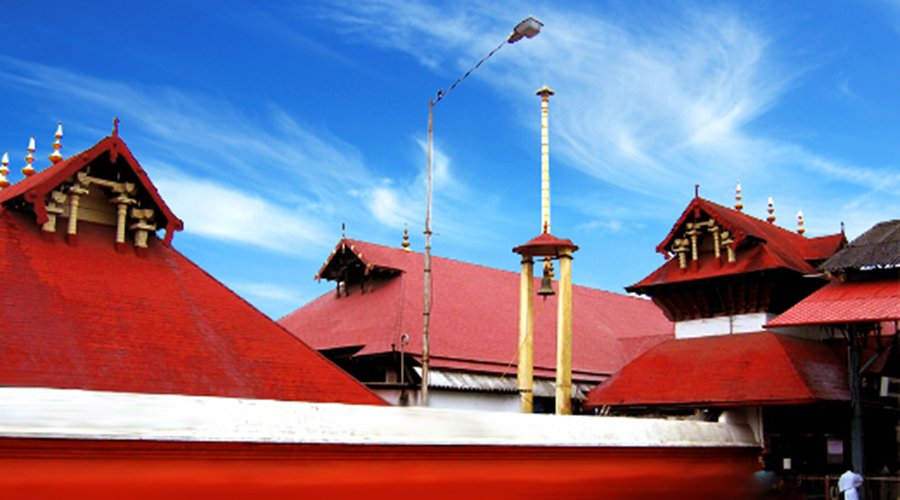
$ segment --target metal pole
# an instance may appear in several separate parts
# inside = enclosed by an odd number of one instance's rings
[[[435,104],[445,97],[473,72],[505,45],[514,43],[524,38],[532,38],[539,33],[544,23],[530,16],[518,24],[508,37],[453,83],[446,92],[439,90],[435,99],[429,99],[429,105],[427,151],[427,182],[424,259],[423,269],[424,279],[423,334],[422,361],[421,404],[425,406],[429,405],[429,368],[430,360],[429,337],[431,306],[432,271],[431,266],[431,226],[433,154],[433,117]]]
[[[431,290],[432,286],[431,265],[431,231],[433,148],[433,129],[434,99],[429,99],[427,150],[427,177],[425,235],[424,258],[424,292],[423,325],[422,370],[421,393],[421,405],[428,406],[429,402],[429,366],[430,358],[429,335],[431,308]]]
[[[860,375],[859,371],[860,361],[860,331],[851,324],[848,328],[848,338],[849,342],[848,353],[848,383],[850,388],[852,413],[851,422],[851,458],[853,471],[864,475],[862,404],[860,390]]]

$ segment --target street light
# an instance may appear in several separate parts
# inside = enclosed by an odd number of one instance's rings
[[[436,92],[436,97],[429,100],[427,151],[427,180],[424,258],[424,292],[422,357],[421,404],[427,406],[429,401],[429,366],[430,362],[429,333],[431,310],[431,228],[433,153],[433,126],[434,106],[450,93],[465,79],[505,45],[514,43],[524,38],[532,38],[540,33],[543,23],[530,16],[516,25],[508,37],[451,85],[446,92],[440,89]]]

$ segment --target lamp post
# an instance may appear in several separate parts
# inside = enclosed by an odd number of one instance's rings
[[[424,258],[424,290],[422,356],[421,405],[428,406],[429,400],[429,389],[428,391],[430,362],[429,332],[431,315],[431,288],[432,284],[431,273],[431,239],[432,233],[431,226],[433,159],[433,136],[434,106],[450,93],[466,78],[505,45],[514,43],[524,38],[532,38],[539,33],[543,25],[540,21],[530,16],[515,26],[514,30],[508,37],[451,85],[446,92],[438,90],[435,98],[429,99],[427,150],[427,178]]]

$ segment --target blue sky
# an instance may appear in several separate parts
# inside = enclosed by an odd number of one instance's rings
[[[546,24],[540,36],[504,47],[435,108],[436,167],[434,222],[434,254],[515,271],[519,262],[510,249],[540,232],[540,102],[533,92],[545,84],[558,92],[549,102],[553,233],[581,245],[574,266],[575,283],[620,292],[664,262],[654,250],[692,196],[696,182],[705,198],[731,206],[736,180],[742,181],[746,212],[764,218],[767,197],[774,197],[778,224],[794,229],[797,211],[803,209],[809,236],[838,232],[843,221],[851,238],[881,220],[900,217],[900,1],[735,2],[403,2],[388,0],[344,2],[46,2],[0,1],[0,150],[11,153],[10,181],[18,181],[29,136],[36,136],[40,169],[45,167],[57,121],[64,123],[63,155],[74,155],[109,134],[113,116],[121,118],[120,133],[186,227],[174,240],[177,248],[272,317],[278,318],[332,288],[312,279],[347,225],[348,237],[398,246],[406,223],[415,249],[421,251],[424,217],[427,102],[501,42],[520,19],[533,14]]]

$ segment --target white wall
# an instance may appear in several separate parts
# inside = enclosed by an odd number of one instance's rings
[[[763,326],[776,316],[769,313],[752,313],[743,315],[725,316],[675,322],[675,333],[676,339],[681,339],[720,335],[760,332],[764,330]]]
[[[520,407],[518,394],[494,392],[460,391],[444,390],[431,388],[429,395],[430,402],[429,407],[436,408],[519,413]],[[406,401],[402,402],[401,391],[394,389],[375,389],[375,392],[389,403],[396,406],[418,406],[419,391],[406,391]]]
[[[439,408],[469,410],[475,410],[518,413],[520,409],[519,395],[514,393],[500,393],[457,391],[446,391],[431,389],[430,398],[430,407]]]

